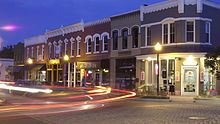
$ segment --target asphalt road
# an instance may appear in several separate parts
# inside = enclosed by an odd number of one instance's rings
[[[83,91],[74,91],[58,90],[51,94],[45,94],[35,95],[31,94],[13,95],[2,92],[0,92],[0,98],[7,98],[7,104],[1,105],[0,108],[0,124],[220,124],[220,101],[213,100],[199,101],[193,102],[193,99],[186,98],[182,97],[174,97],[172,103],[168,100],[145,100],[138,98],[121,98],[121,96],[124,96],[129,93],[122,93],[119,91],[115,91],[107,94],[93,93],[87,93]]]
[[[85,110],[70,112],[51,114],[23,116],[12,117],[8,117],[0,118],[0,124],[220,124],[220,107],[219,103],[214,103],[210,101],[206,102],[197,102],[195,103],[187,101],[187,102],[182,101],[180,102],[158,101],[150,100],[145,101],[141,101],[133,99],[127,100],[122,100],[115,102],[107,103],[102,107],[89,110]]]

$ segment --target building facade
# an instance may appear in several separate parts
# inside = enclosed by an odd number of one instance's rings
[[[112,16],[111,19],[111,48],[110,57],[111,61],[110,66],[111,67],[110,72],[111,86],[118,88],[128,89],[132,89],[135,88],[136,82],[136,60],[135,56],[140,55],[141,49],[140,50],[141,45],[140,38],[141,40],[140,25],[140,12],[141,11],[137,10],[135,11],[126,13],[118,15]]]
[[[141,24],[141,55],[136,56],[139,64],[142,68],[139,72],[139,78],[144,74],[144,78],[140,81],[148,86],[156,87],[156,78],[159,73],[159,85],[161,90],[168,90],[171,85],[175,87],[176,94],[183,95],[197,95],[201,94],[206,90],[212,89],[216,89],[216,84],[210,83],[211,82],[215,82],[213,76],[209,74],[208,68],[207,70],[204,65],[204,61],[206,53],[210,51],[214,46],[220,46],[219,40],[220,36],[218,35],[219,29],[216,27],[219,27],[218,21],[220,21],[220,15],[218,14],[220,11],[220,5],[209,1],[193,0],[175,0],[171,1],[166,1],[159,3],[147,6],[142,6],[140,14]],[[155,68],[158,68],[158,65],[156,63],[156,52],[154,49],[154,45],[158,42],[162,45],[162,49],[159,53],[160,55],[159,60],[159,72]],[[138,70],[138,65],[135,69]]]
[[[24,65],[24,43],[18,42],[20,43],[17,43],[14,47],[14,66],[13,71],[14,73],[13,72],[14,76],[14,80],[24,80],[24,68],[25,70]]]
[[[170,91],[172,86],[175,90],[175,94],[180,95],[199,95],[208,90],[214,89],[220,92],[220,86],[214,75],[211,75],[208,68],[205,68],[205,55],[216,46],[220,46],[218,31],[219,33],[220,9],[220,5],[206,0],[168,0],[166,1],[150,5],[144,5],[138,10],[113,16],[109,18],[89,23],[82,22],[52,30],[47,32],[43,35],[31,38],[25,40],[25,66],[30,70],[35,70],[37,66],[32,67],[28,60],[33,60],[34,65],[45,65],[45,71],[40,71],[44,68],[37,69],[39,71],[31,71],[26,74],[26,79],[40,79],[44,78],[49,82],[63,82],[72,86],[82,86],[82,78],[86,77],[86,82],[98,85],[109,85],[115,88],[132,89],[145,85],[149,89],[156,89],[157,85],[157,77],[159,74],[159,87],[160,91]],[[155,51],[154,47],[157,43],[161,43],[162,51]],[[159,66],[157,63],[157,57],[159,60]],[[64,60],[65,55],[68,59]],[[44,74],[42,77],[40,74]]]
[[[110,19],[104,19],[95,22],[89,23],[84,23],[82,22],[64,27],[54,30],[50,31],[46,33],[47,39],[48,60],[47,63],[47,78],[49,82],[63,82],[67,85],[68,80],[70,80],[69,86],[83,86],[81,81],[84,75],[86,77],[86,81],[89,83],[93,82],[97,85],[101,85],[101,83],[107,83],[109,79],[109,59],[108,55],[109,47],[109,42],[110,36],[109,38],[110,28]],[[64,56],[66,55],[70,58],[69,61],[64,61]]]
[[[45,35],[38,35],[40,36],[35,36],[24,40],[24,55],[25,73],[25,80],[40,81],[46,81],[46,60],[47,54],[45,49],[46,39]]]

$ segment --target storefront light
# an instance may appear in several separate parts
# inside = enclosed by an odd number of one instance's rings
[[[103,70],[106,74],[107,73],[110,71],[105,69]]]
[[[150,56],[149,58],[148,56],[147,61],[152,61],[153,60]]]
[[[46,71],[42,71],[42,74],[46,74]]]
[[[29,64],[33,64],[33,59],[29,58],[28,57],[27,63]]]
[[[88,70],[88,74],[92,74],[92,71],[90,70]]]
[[[183,63],[185,65],[197,65],[197,62],[191,54],[190,57],[189,55]]]

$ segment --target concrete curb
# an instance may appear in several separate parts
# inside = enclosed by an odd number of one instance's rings
[[[153,98],[155,99],[151,98],[135,98],[132,100],[139,101],[144,101],[157,102],[170,102],[170,99],[159,99]]]

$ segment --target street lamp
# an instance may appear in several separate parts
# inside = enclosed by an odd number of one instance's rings
[[[156,72],[157,75],[157,95],[159,95],[159,53],[162,49],[162,47],[159,42],[154,46],[154,48],[157,54],[157,69],[156,67],[157,71],[156,69],[157,73]]]
[[[29,65],[33,64],[33,59],[29,58],[28,58],[27,62]]]
[[[67,62],[68,62],[68,71],[67,75],[68,77],[67,81],[68,83],[68,87],[70,87],[70,59],[68,55],[64,55],[63,60]],[[65,86],[65,83],[64,84]]]
[[[33,59],[29,58],[27,60],[27,64],[30,65],[34,64],[33,63]],[[31,76],[31,70],[28,69],[30,69],[28,65],[27,77],[28,75],[27,79],[29,79],[29,73]]]

